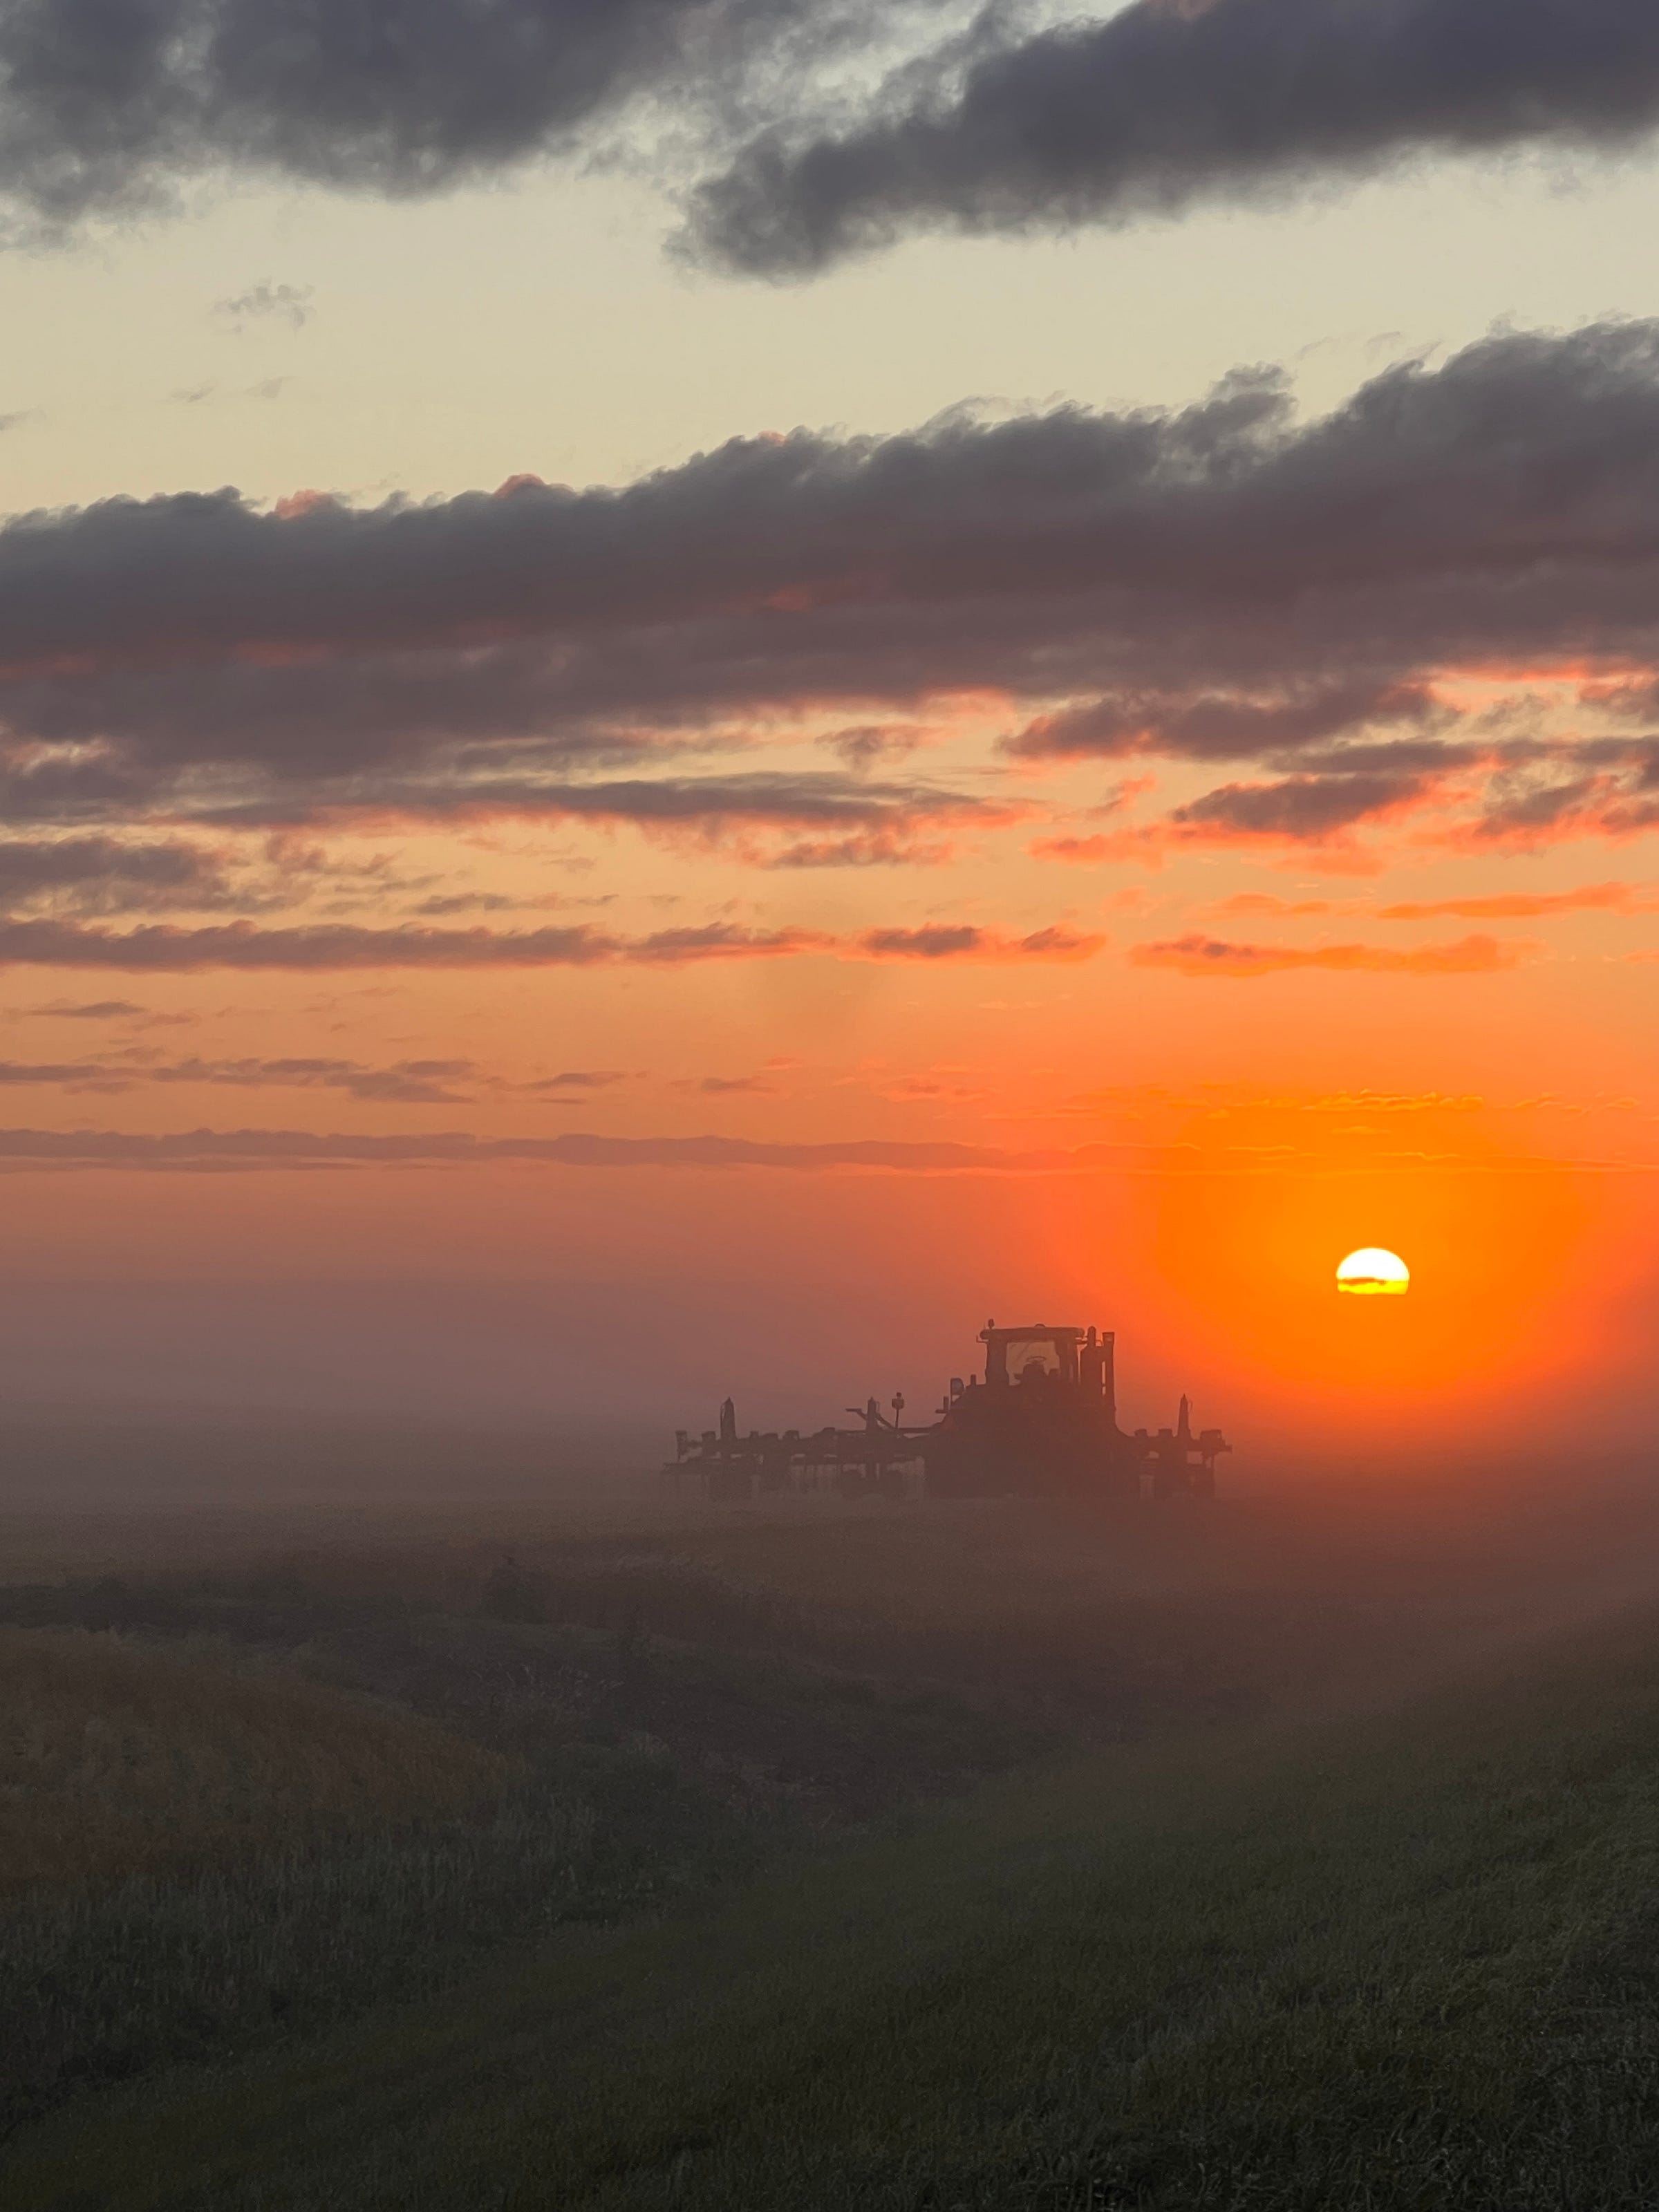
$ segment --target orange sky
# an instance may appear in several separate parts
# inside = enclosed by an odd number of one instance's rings
[[[1647,1008],[1659,974],[1632,960],[1654,925],[1599,906],[1528,921],[1525,959],[1469,975],[1310,967],[1240,974],[1135,965],[1133,945],[1199,927],[1261,869],[1206,870],[1200,890],[1161,880],[1154,914],[1123,913],[1110,875],[1054,911],[1111,941],[1085,959],[842,960],[823,953],[615,972],[118,978],[137,1012],[92,1018],[41,1009],[101,1002],[106,974],[10,972],[7,1056],[16,1066],[79,1060],[70,1083],[17,1085],[11,1127],[149,1135],[276,1131],[411,1144],[415,1161],[250,1158],[10,1165],[6,1249],[11,1285],[46,1285],[52,1329],[85,1290],[97,1370],[112,1395],[246,1392],[281,1401],[416,1402],[546,1415],[699,1419],[727,1387],[757,1419],[807,1420],[898,1386],[919,1406],[967,1362],[984,1316],[1093,1321],[1120,1331],[1125,1416],[1155,1425],[1182,1388],[1268,1458],[1289,1442],[1430,1430],[1488,1443],[1593,1428],[1637,1434],[1655,1413],[1644,1346],[1659,1154]],[[380,1070],[443,1062],[431,1103],[305,1087],[255,1070],[289,1059]],[[1345,1251],[1376,1242],[1403,1254],[1414,1279],[1405,1301],[1341,1301],[1331,1274]],[[608,1164],[445,1157],[453,1132],[482,1143],[591,1133],[624,1141]],[[9,1389],[62,1388],[65,1348],[43,1348],[25,1296],[13,1323]],[[757,1149],[731,1164],[662,1161],[663,1144],[709,1134]],[[1431,944],[1438,927],[1342,917],[1342,942]],[[1274,943],[1319,946],[1328,928],[1319,915],[1273,921]],[[925,927],[926,907],[892,891],[878,912]],[[595,879],[616,884],[634,855],[599,849]],[[1425,888],[1416,870],[1388,878],[1367,904]],[[493,855],[456,859],[487,883]],[[131,1308],[159,1301],[135,1340]]]
[[[450,1409],[658,1432],[704,1421],[728,1388],[754,1418],[813,1424],[874,1392],[931,1405],[989,1315],[1115,1328],[1126,1416],[1157,1425],[1183,1388],[1255,1458],[1405,1436],[1456,1452],[1650,1434],[1659,1407],[1645,1348],[1659,1268],[1659,171],[1627,135],[1566,195],[1543,167],[1477,168],[1403,115],[1306,201],[1297,143],[1277,195],[1236,178],[1147,207],[978,201],[831,239],[821,269],[663,256],[693,154],[762,111],[709,95],[691,58],[684,83],[634,85],[668,152],[560,125],[413,185],[374,142],[251,167],[199,84],[173,141],[82,166],[0,179],[0,1395]],[[750,102],[790,64],[793,130],[836,63],[787,6],[730,10],[760,42]],[[847,10],[849,114],[912,33]],[[1411,1266],[1406,1299],[1340,1300],[1336,1262],[1376,1243]],[[423,78],[371,112],[434,145]],[[1197,55],[1225,7],[1155,16]]]

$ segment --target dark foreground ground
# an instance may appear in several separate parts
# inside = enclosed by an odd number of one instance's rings
[[[1516,1501],[1443,1492],[1078,1515],[1010,1506],[723,1510],[582,1501],[422,1513],[14,1516],[0,1607],[0,2208],[1613,2208],[1655,2203],[1659,2111],[1659,1521],[1640,1497],[1568,1498],[1546,1485]]]

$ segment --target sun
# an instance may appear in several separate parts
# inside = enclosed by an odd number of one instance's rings
[[[1358,1295],[1404,1295],[1409,1288],[1410,1273],[1403,1261],[1395,1254],[1379,1248],[1364,1248],[1351,1253],[1341,1261],[1335,1273],[1339,1292]]]

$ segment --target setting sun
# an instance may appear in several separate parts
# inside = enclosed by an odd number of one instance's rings
[[[1410,1272],[1398,1255],[1380,1248],[1365,1248],[1352,1252],[1340,1262],[1335,1273],[1339,1291],[1356,1295],[1403,1295],[1410,1286]]]

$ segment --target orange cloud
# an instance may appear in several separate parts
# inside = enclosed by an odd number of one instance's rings
[[[1475,920],[1532,919],[1578,911],[1600,911],[1639,914],[1659,910],[1659,892],[1652,887],[1631,885],[1616,880],[1557,893],[1517,893],[1395,904],[1377,909],[1379,920],[1411,921],[1449,917]]]
[[[1181,938],[1134,946],[1128,956],[1133,964],[1194,975],[1221,975],[1242,979],[1298,969],[1420,975],[1486,974],[1514,968],[1532,947],[1528,940],[1501,940],[1477,933],[1450,943],[1400,949],[1352,944],[1310,947],[1243,944],[1208,938],[1194,933]]]
[[[1218,915],[1293,918],[1327,914],[1334,910],[1332,902],[1322,899],[1291,901],[1267,893],[1242,893],[1222,902],[1213,910]]]
[[[1098,834],[1081,837],[1071,836],[1036,840],[1026,848],[1030,856],[1080,865],[1101,864],[1126,856],[1126,833],[1118,833],[1112,836]]]
[[[1172,817],[1167,820],[1105,833],[1034,840],[1026,848],[1029,857],[1087,866],[1133,861],[1151,869],[1162,869],[1170,855],[1190,849],[1240,851],[1267,865],[1333,875],[1375,876],[1383,872],[1385,859],[1341,833],[1303,842],[1290,836],[1184,822]]]

